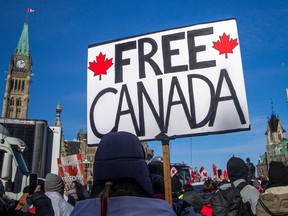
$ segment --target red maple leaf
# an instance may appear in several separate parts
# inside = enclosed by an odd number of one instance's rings
[[[218,40],[217,42],[213,42],[214,46],[212,47],[220,52],[219,55],[226,53],[225,54],[225,58],[228,58],[228,53],[233,53],[233,49],[238,45],[237,38],[235,39],[230,39],[230,35],[226,35],[224,32],[222,36],[219,36],[220,40],[220,41]]]
[[[65,166],[64,168],[67,173],[71,176],[77,176],[78,172],[77,166]]]
[[[107,70],[114,64],[112,62],[113,58],[109,59],[104,59],[106,58],[106,54],[103,55],[101,51],[100,53],[97,57],[96,55],[96,61],[94,60],[93,62],[89,62],[89,67],[87,68],[94,72],[94,76],[100,75],[99,76],[99,80],[101,80],[101,75],[103,74],[107,74]]]

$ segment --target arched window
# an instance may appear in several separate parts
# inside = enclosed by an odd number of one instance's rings
[[[25,81],[26,80],[22,80],[22,84],[21,89],[22,93],[24,91]]]
[[[20,91],[21,87],[21,80],[18,80],[18,89],[16,90]]]
[[[15,86],[14,90],[16,91],[18,88],[18,80],[15,80]]]
[[[10,99],[9,105],[12,106],[14,105],[14,98],[13,97],[11,98]]]
[[[278,139],[281,140],[281,132],[278,132]]]
[[[21,102],[22,104],[21,99],[22,98],[18,98],[16,102],[16,106],[21,106]]]
[[[11,80],[10,83],[11,86],[10,87],[11,90],[13,90],[14,84],[14,80]]]
[[[12,115],[14,111],[13,108],[9,108],[9,115],[11,118],[11,114]]]
[[[19,108],[17,108],[16,111],[16,118],[20,118],[21,109]]]

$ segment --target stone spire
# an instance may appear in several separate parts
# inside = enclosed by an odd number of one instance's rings
[[[77,140],[82,141],[85,139],[86,139],[86,133],[85,135],[82,128],[81,128],[78,133],[77,136]]]
[[[62,131],[61,115],[62,109],[60,103],[58,103],[56,110],[56,118],[54,126],[56,126],[61,127],[61,142],[60,146],[61,150],[60,149],[61,153],[61,157],[67,156],[68,154],[68,143],[65,141],[64,136],[63,129]]]
[[[61,126],[62,125],[61,122],[61,118],[60,118],[62,110],[60,103],[58,103],[56,110],[56,117],[55,124],[53,125],[57,126]]]

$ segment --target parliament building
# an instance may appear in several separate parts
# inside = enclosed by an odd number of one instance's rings
[[[272,161],[278,161],[283,162],[287,167],[288,163],[288,141],[286,138],[286,132],[282,126],[281,120],[273,113],[268,121],[267,130],[265,134],[266,136],[266,152],[258,158],[257,169],[258,176],[268,177],[268,173],[269,163]]]

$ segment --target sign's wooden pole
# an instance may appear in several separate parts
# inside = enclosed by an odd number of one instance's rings
[[[173,207],[172,202],[172,189],[170,169],[170,158],[169,143],[170,139],[167,135],[163,134],[159,134],[159,135],[155,137],[160,140],[161,140],[162,144],[163,163],[164,182],[165,192],[165,200],[169,203],[171,207]]]

